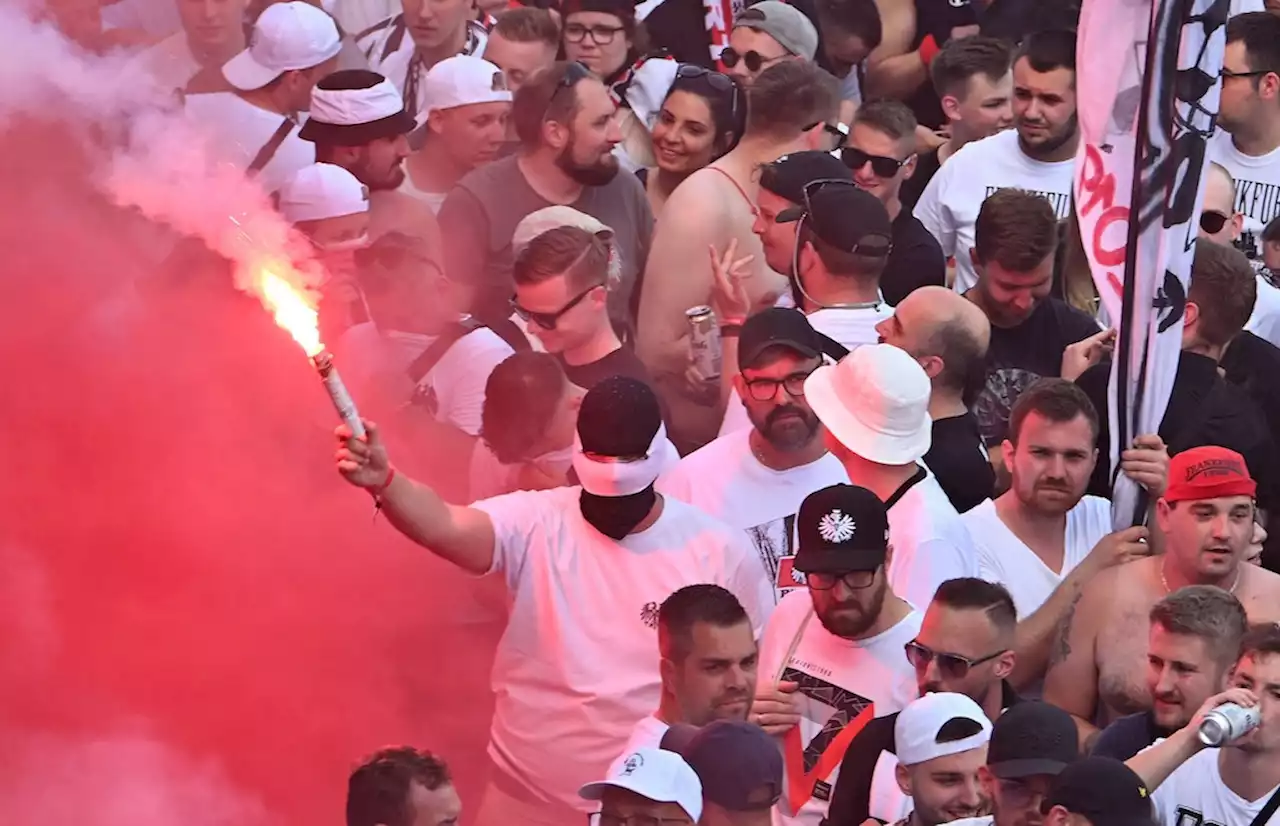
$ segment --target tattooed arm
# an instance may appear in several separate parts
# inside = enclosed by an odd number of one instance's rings
[[[1043,699],[1071,713],[1077,724],[1083,749],[1098,732],[1093,724],[1098,698],[1098,670],[1096,658],[1096,642],[1099,630],[1108,617],[1107,607],[1115,578],[1112,568],[1092,577],[1087,588],[1078,593],[1065,615],[1054,643],[1045,679]]]
[[[1046,671],[1052,663],[1065,658],[1070,649],[1063,630],[1070,627],[1075,608],[1081,597],[1084,586],[1093,574],[1083,566],[1079,566],[1069,574],[1038,609],[1018,624],[1016,640],[1016,665],[1009,679],[1016,689],[1025,689],[1045,677]]]

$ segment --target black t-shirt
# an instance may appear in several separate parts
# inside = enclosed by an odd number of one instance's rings
[[[1262,508],[1276,507],[1276,447],[1261,411],[1243,390],[1230,384],[1219,375],[1217,363],[1209,357],[1184,351],[1180,356],[1170,398],[1158,432],[1172,455],[1195,446],[1218,445],[1240,453],[1258,484],[1257,499]],[[1109,497],[1111,490],[1108,456],[1110,448],[1108,386],[1111,363],[1105,362],[1087,369],[1076,382],[1092,400],[1099,415],[1098,462],[1087,492]]]
[[[1016,44],[1031,33],[1050,30],[1075,30],[1078,25],[1082,0],[993,0],[980,13],[980,27],[982,35],[1000,38]]]
[[[916,28],[911,50],[917,50],[926,37],[932,36],[940,47],[950,39],[953,28],[978,24],[978,17],[971,0],[955,0],[945,3],[934,0],[915,0]],[[920,125],[934,130],[946,123],[939,98],[927,74],[925,81],[905,102],[915,115]]]
[[[1110,757],[1122,761],[1126,761],[1155,742],[1156,739],[1168,736],[1170,732],[1160,730],[1156,727],[1153,715],[1149,710],[1119,718],[1106,727],[1099,735],[1091,752],[1092,756]]]
[[[840,767],[836,785],[823,826],[859,826],[870,817],[870,798],[876,765],[883,751],[896,755],[895,723],[898,717],[897,712],[870,720],[848,745]],[[1002,682],[1002,708],[1007,709],[1021,700],[1010,684]]]
[[[995,473],[984,447],[976,418],[969,411],[961,415],[934,420],[932,427],[932,444],[924,459],[924,463],[934,475],[957,512],[964,513],[992,496],[995,483]]]
[[[664,0],[644,19],[644,26],[650,40],[651,50],[666,50],[680,63],[691,63],[710,69],[714,67],[710,52],[711,39],[705,23],[706,12],[701,0]]]
[[[880,287],[886,302],[891,305],[896,305],[911,292],[922,286],[945,284],[945,261],[939,244],[932,234],[904,207],[893,223],[893,246],[880,281]]]
[[[1280,348],[1246,330],[1240,333],[1230,344],[1220,362],[1226,381],[1248,394],[1258,407],[1274,440],[1280,432]],[[1280,571],[1280,530],[1269,531],[1264,547],[1262,561],[1265,567],[1273,571]]]
[[[1042,301],[1024,323],[1012,328],[992,327],[987,359],[985,383],[973,407],[985,444],[989,447],[999,444],[1005,437],[1012,406],[1024,390],[1041,377],[1059,377],[1063,353],[1067,346],[1099,332],[1100,328],[1092,317],[1052,296]]]
[[[605,379],[616,376],[621,376],[638,379],[653,387],[653,382],[647,369],[631,349],[626,346],[622,346],[600,359],[583,365],[569,365],[560,357],[561,364],[570,381],[575,385],[588,391]]]
[[[906,179],[902,184],[899,195],[902,205],[902,209],[906,212],[913,212],[915,206],[929,182],[940,168],[939,149],[937,148],[918,156],[915,168],[910,178]]]

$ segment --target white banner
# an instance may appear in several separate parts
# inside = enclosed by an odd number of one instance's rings
[[[1110,455],[1113,484],[1113,522],[1118,529],[1141,519],[1142,495],[1138,487],[1118,472],[1119,455],[1138,435],[1157,433],[1167,405],[1181,348],[1182,320],[1204,186],[1203,173],[1219,100],[1220,78],[1230,0],[1084,0],[1080,22],[1077,52],[1077,96],[1081,133],[1074,183],[1075,207],[1084,247],[1101,301],[1101,313],[1118,331],[1108,394]]]

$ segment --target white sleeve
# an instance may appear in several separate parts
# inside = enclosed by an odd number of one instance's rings
[[[945,202],[947,186],[954,166],[954,157],[950,163],[944,164],[932,178],[926,186],[912,213],[935,238],[941,247],[944,259],[948,259],[956,255],[956,227],[950,211]]]
[[[536,535],[545,532],[543,517],[548,508],[556,508],[555,491],[520,491],[474,502],[471,507],[488,514],[492,523],[495,541],[492,565],[485,575],[501,571],[512,594],[520,581],[530,546],[534,541],[545,541],[545,537],[540,538]]]
[[[769,578],[759,555],[747,547],[746,536],[740,531],[731,531],[726,538],[730,546],[726,551],[728,558],[737,561],[729,571],[726,588],[736,596],[751,619],[754,636],[760,640],[775,605],[775,590]]]
[[[460,338],[456,344],[448,350],[430,372],[430,381],[435,391],[438,405],[436,417],[439,422],[451,425],[472,437],[480,433],[486,385],[490,374],[496,366],[515,352],[497,335],[486,329],[473,332]]]
[[[906,566],[898,566],[895,562],[891,577],[894,593],[922,612],[932,601],[937,588],[944,582],[951,579],[973,576],[978,572],[971,556],[954,542],[946,539],[937,538],[927,540],[919,545]]]

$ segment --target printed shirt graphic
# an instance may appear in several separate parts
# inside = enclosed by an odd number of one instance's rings
[[[791,574],[788,562],[793,553],[795,515],[803,499],[812,492],[834,484],[848,483],[848,477],[838,460],[828,454],[809,464],[784,471],[774,471],[761,464],[752,453],[749,436],[753,431],[750,427],[721,437],[682,459],[677,466],[659,479],[657,489],[662,493],[690,504],[745,533],[779,595],[803,583]]]
[[[1230,135],[1219,128],[1209,143],[1211,159],[1222,165],[1236,181],[1236,210],[1244,216],[1242,243],[1251,258],[1261,258],[1261,231],[1273,219],[1280,216],[1280,148],[1259,156],[1244,155],[1235,146]]]
[[[1033,160],[1020,150],[1016,129],[1008,129],[991,137],[967,144],[943,165],[929,182],[912,212],[939,242],[944,256],[956,260],[955,290],[962,293],[973,287],[977,279],[970,257],[977,215],[985,199],[997,190],[1008,188],[1024,189],[1044,196],[1050,201],[1058,218],[1064,218],[1069,214],[1075,159],[1049,164]]]
[[[1254,801],[1246,801],[1232,791],[1223,783],[1218,762],[1220,752],[1216,749],[1205,749],[1182,764],[1151,794],[1157,813],[1156,822],[1161,826],[1248,826],[1277,789],[1270,790]],[[1263,826],[1280,826],[1280,812],[1271,816]]]
[[[813,605],[808,590],[796,590],[784,596],[767,625],[761,646],[760,681],[779,679],[798,683],[796,695],[801,716],[800,724],[781,738],[787,772],[783,798],[775,809],[774,824],[818,826],[825,816],[844,753],[852,739],[870,719],[899,711],[916,696],[915,674],[905,657],[904,646],[917,635],[922,615],[914,611],[893,627],[870,639],[855,641],[838,638],[827,631],[816,616],[809,617]],[[799,633],[803,634],[786,664],[782,661]]]

